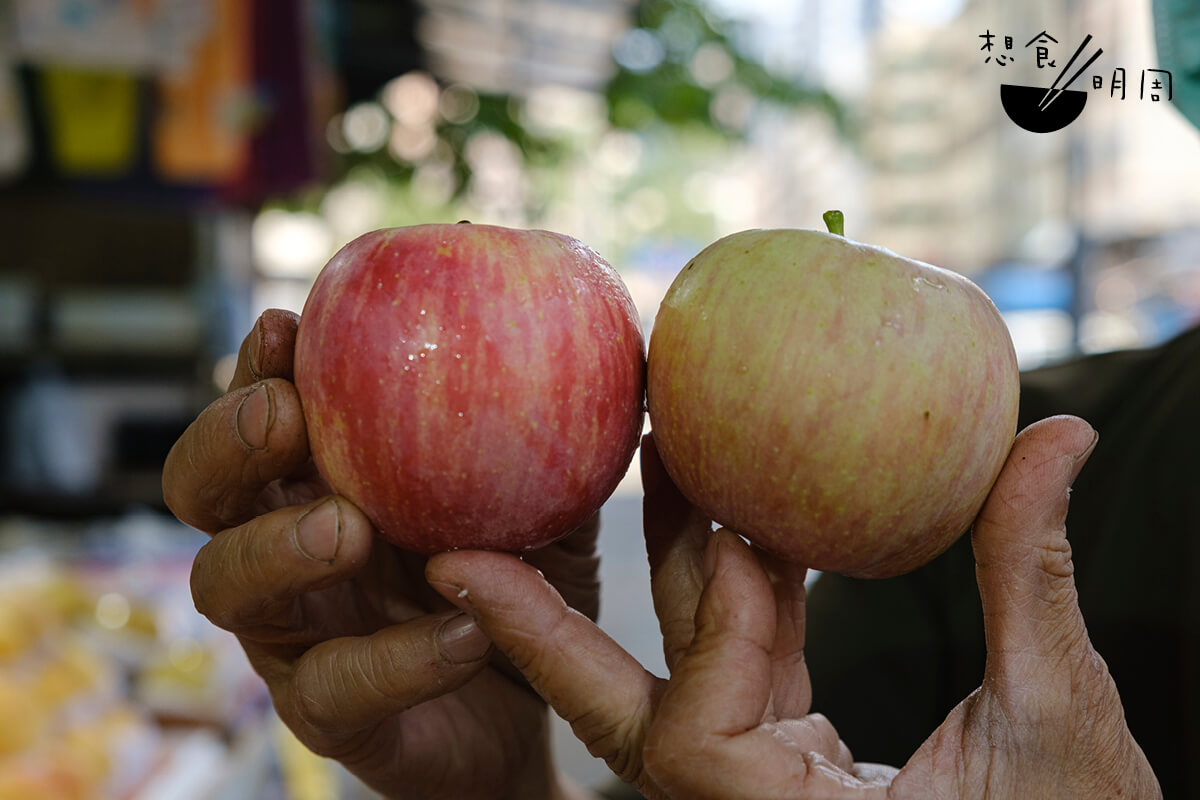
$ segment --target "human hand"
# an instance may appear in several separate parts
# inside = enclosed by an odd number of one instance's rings
[[[1129,798],[1161,798],[1156,777],[1128,729],[1116,687],[1090,641],[1078,606],[1065,527],[1069,487],[1095,444],[1095,432],[1079,418],[1056,417],[1034,424],[1020,434],[972,532],[989,651],[982,685],[956,708],[902,768],[856,763],[828,718],[810,713],[811,691],[804,659],[804,570],[753,549],[728,530],[710,534],[710,522],[684,500],[660,466],[649,437],[643,441],[644,519],[654,598],[670,679],[654,677],[591,622],[568,608],[550,585],[528,566],[500,553],[463,552],[438,555],[427,564],[426,575],[441,594],[469,612],[597,757],[649,798],[789,798]]]
[[[367,518],[347,499],[331,494],[310,458],[303,412],[291,378],[297,319],[293,313],[266,311],[242,345],[230,390],[201,413],[171,450],[164,467],[163,490],[167,504],[180,520],[212,535],[194,561],[191,582],[196,608],[218,626],[236,634],[254,669],[265,680],[282,721],[314,752],[340,761],[364,782],[391,798],[559,798],[571,790],[554,774],[548,752],[549,730],[546,706],[495,651],[474,622],[431,590],[423,576],[426,557],[400,550],[377,538]],[[573,607],[594,618],[598,602],[596,539],[599,517],[595,517],[562,541],[526,556],[528,563],[542,570]]]

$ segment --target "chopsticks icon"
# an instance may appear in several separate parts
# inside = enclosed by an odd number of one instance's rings
[[[1092,36],[1088,34],[1059,74],[1039,103],[1038,109],[1044,111],[1104,52],[1099,48],[1084,65],[1075,72],[1061,89],[1056,88],[1063,76],[1091,41]]]

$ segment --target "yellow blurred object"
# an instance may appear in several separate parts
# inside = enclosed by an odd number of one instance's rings
[[[21,604],[10,598],[0,597],[0,663],[14,659],[32,648],[41,636],[42,628],[37,618],[26,613]]]
[[[315,754],[301,743],[287,727],[277,720],[274,726],[273,737],[287,794],[291,800],[331,800],[339,796],[338,781],[331,762]]]
[[[45,107],[53,158],[58,167],[65,172],[84,175],[115,175],[127,172],[133,167],[138,141],[138,97],[136,79],[127,73],[94,72],[62,67],[46,67],[41,74],[41,92]]]
[[[137,729],[142,724],[140,719],[130,707],[118,705],[108,709],[96,719],[86,724],[74,726],[65,732],[60,743],[55,748],[57,761],[70,765],[91,786],[103,786],[112,775],[115,751],[124,737]]]
[[[74,621],[91,614],[94,607],[95,600],[92,594],[82,586],[78,580],[64,572],[48,578],[40,593],[42,599],[46,606],[54,610],[61,619],[68,621]]]
[[[47,716],[43,708],[31,694],[28,686],[0,672],[0,720],[4,721],[0,726],[0,758],[29,748],[42,736],[46,728]],[[6,796],[0,791],[0,798],[7,800]]]
[[[32,689],[34,697],[46,708],[60,707],[74,697],[97,688],[102,685],[112,669],[102,658],[78,641],[65,640],[61,643],[59,652],[42,667]]]
[[[8,762],[0,762],[0,799],[5,800],[100,800],[96,792],[89,788],[83,776],[69,766],[40,760],[16,760]]]
[[[136,602],[131,606],[129,619],[126,626],[132,632],[152,638],[156,638],[158,634],[158,627],[157,616],[154,608],[142,602]]]
[[[210,686],[217,663],[212,652],[192,639],[179,639],[169,644],[165,650],[154,654],[142,669],[139,678],[142,683],[160,688],[173,686],[177,689],[198,690]]]

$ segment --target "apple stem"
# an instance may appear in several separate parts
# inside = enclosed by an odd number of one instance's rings
[[[844,214],[839,210],[828,210],[823,215],[823,219],[830,233],[844,237]]]

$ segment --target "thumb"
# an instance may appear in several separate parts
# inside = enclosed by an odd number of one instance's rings
[[[976,521],[972,539],[985,624],[988,675],[997,680],[1021,682],[1036,675],[1033,671],[1086,652],[1088,637],[1076,595],[1072,557],[1065,526],[1070,487],[1095,446],[1099,435],[1084,421],[1076,417],[1055,416],[1030,425],[1016,437],[1009,456]]]

